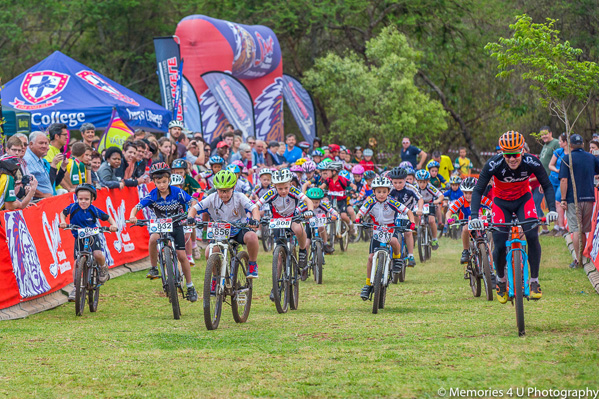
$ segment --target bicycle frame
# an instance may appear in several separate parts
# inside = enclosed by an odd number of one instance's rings
[[[227,288],[231,288],[231,282],[232,276],[230,276],[229,284],[227,286],[226,275],[226,269],[229,262],[229,254],[233,259],[236,254],[229,252],[234,250],[231,249],[228,240],[220,240],[214,243],[210,243],[208,247],[209,252],[208,259],[214,254],[216,254],[222,258],[221,265],[221,269],[219,273],[220,279],[217,289],[221,291],[216,293],[219,294]],[[217,246],[220,250],[219,252],[215,252],[214,250]]]
[[[376,267],[378,256],[385,256],[385,267],[383,273],[383,282],[386,287],[389,281],[389,276],[391,257],[391,250],[392,252],[391,246],[386,243],[380,243],[380,246],[374,251],[372,261],[371,273],[370,280],[371,282],[375,281]]]
[[[173,264],[173,270],[167,271],[169,273],[173,273],[177,287],[185,299],[186,295],[183,291],[181,284],[181,274],[179,270],[178,263],[178,259],[170,237],[165,233],[159,233],[160,237],[157,241],[157,250],[159,258],[159,264],[161,268],[161,274],[163,285],[163,289],[166,293],[166,289],[167,283],[165,272],[165,259],[163,258],[165,253],[164,248],[169,247],[172,252],[173,258],[172,266]]]
[[[514,298],[515,294],[514,287],[515,287],[513,266],[512,261],[512,256],[514,251],[520,251],[522,258],[522,273],[524,288],[524,296],[528,298],[530,293],[528,262],[528,258],[526,250],[526,241],[521,239],[518,227],[511,227],[511,231],[510,233],[511,239],[506,242],[506,244],[508,251],[506,257],[507,262],[506,265],[508,285],[508,294],[509,298]]]

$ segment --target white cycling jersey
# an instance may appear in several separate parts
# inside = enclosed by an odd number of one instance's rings
[[[266,204],[270,205],[273,212],[273,216],[276,218],[281,217],[292,217],[298,208],[307,198],[304,193],[303,193],[291,185],[288,195],[282,198],[278,193],[277,190],[273,188],[267,192],[257,201],[256,205],[261,207]]]
[[[374,224],[390,226],[395,224],[395,221],[398,215],[407,215],[409,209],[398,201],[390,197],[389,196],[385,202],[380,202],[373,196],[368,197],[368,198],[358,212],[359,217],[370,215]]]
[[[251,213],[256,205],[251,202],[247,196],[239,192],[234,192],[228,203],[224,203],[219,197],[217,192],[211,194],[194,206],[198,213],[208,213],[213,221],[226,222],[242,223],[247,221],[247,213]],[[231,236],[237,235],[239,229],[232,227],[231,230]]]

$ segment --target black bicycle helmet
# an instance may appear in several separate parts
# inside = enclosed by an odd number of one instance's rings
[[[83,183],[83,184],[78,185],[75,190],[75,195],[77,195],[79,191],[88,191],[91,193],[92,197],[92,201],[96,199],[97,197],[97,192],[95,187],[91,184],[87,183]]]
[[[188,164],[186,160],[182,159],[176,159],[172,162],[171,167],[171,169],[187,169]]]
[[[387,177],[391,179],[403,179],[407,178],[407,172],[404,168],[394,167],[390,172]]]
[[[166,172],[170,177],[171,172],[170,168],[168,166],[165,162],[157,162],[151,166],[149,173],[151,178],[154,174],[156,174]]]

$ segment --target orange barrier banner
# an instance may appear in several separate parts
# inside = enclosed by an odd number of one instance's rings
[[[592,230],[588,237],[585,249],[583,254],[591,260],[599,272],[599,205],[599,190],[595,189],[595,204],[593,212]]]
[[[72,275],[74,266],[74,238],[71,231],[59,229],[59,213],[74,200],[74,194],[66,194],[42,200],[24,210],[0,212],[0,310],[23,301],[34,299],[61,289],[73,281]],[[108,233],[99,236],[103,243],[102,247],[109,267],[114,267],[148,257],[148,243],[149,235],[146,228],[126,226],[125,222],[131,210],[149,190],[146,185],[135,188],[126,187],[121,190],[105,188],[98,190],[98,197],[92,204],[113,217],[119,228],[118,233]]]

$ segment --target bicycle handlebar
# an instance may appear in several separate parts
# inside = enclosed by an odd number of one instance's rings
[[[63,228],[65,230],[77,230],[85,228],[83,227],[72,224],[70,224]],[[110,227],[100,226],[98,227],[90,227],[93,228],[98,228],[100,232],[104,233],[105,232],[110,232]]]

